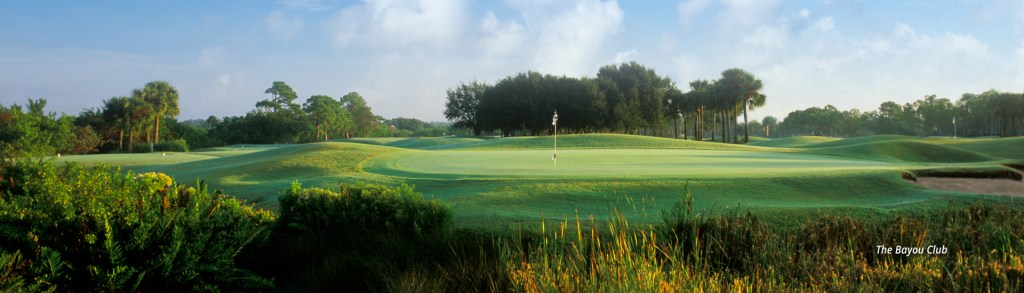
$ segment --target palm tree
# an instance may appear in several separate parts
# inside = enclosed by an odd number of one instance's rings
[[[102,114],[105,121],[112,124],[114,128],[118,129],[119,142],[118,147],[119,150],[123,150],[124,131],[128,127],[129,109],[128,109],[131,98],[122,96],[120,97],[112,97],[111,99],[103,101],[104,105]]]
[[[760,106],[764,104],[765,96],[759,93],[763,87],[763,83],[751,74],[739,68],[731,68],[722,72],[722,77],[720,80],[726,88],[728,98],[732,100],[736,105],[742,105],[744,120],[745,142],[749,142],[749,129],[746,124],[748,123],[747,114],[748,109],[752,106]]]
[[[133,93],[133,97],[129,98],[126,104],[126,110],[125,124],[129,131],[129,152],[133,151],[135,132],[143,122],[148,122],[153,112],[153,106],[141,98],[141,91],[136,89]]]
[[[176,89],[166,81],[153,81],[146,84],[141,91],[141,96],[143,100],[152,106],[152,112],[153,116],[151,117],[154,122],[154,138],[153,143],[159,143],[160,121],[164,118],[176,118],[180,112],[178,100],[179,97]]]

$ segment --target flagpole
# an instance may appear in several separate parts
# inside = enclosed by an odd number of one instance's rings
[[[557,166],[557,121],[558,119],[557,110],[555,110],[552,123],[554,127],[554,152],[552,158],[554,162],[554,166]]]

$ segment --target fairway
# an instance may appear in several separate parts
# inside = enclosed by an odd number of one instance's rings
[[[598,178],[670,178],[687,179],[710,178],[752,178],[818,174],[826,172],[888,169],[902,167],[912,167],[920,164],[883,162],[804,154],[771,152],[701,150],[684,149],[572,149],[559,151],[557,165],[550,159],[552,152],[547,150],[459,151],[411,151],[376,157],[364,165],[364,170],[371,173],[417,179],[535,178],[587,179]]]

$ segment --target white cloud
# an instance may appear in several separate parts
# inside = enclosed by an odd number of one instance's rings
[[[677,11],[683,19],[688,19],[697,15],[703,12],[707,6],[711,3],[711,0],[688,0],[680,2],[677,6]]]
[[[774,50],[781,49],[787,44],[787,34],[784,27],[762,25],[755,30],[754,32],[743,37],[743,42],[758,47],[755,49],[766,50]]]
[[[372,14],[370,29],[370,33],[376,34],[375,40],[384,42],[380,45],[395,45],[404,46],[414,44],[442,47],[449,45],[459,36],[463,29],[463,19],[465,12],[465,5],[462,0],[426,0],[406,1],[370,0],[366,2]]]
[[[835,26],[834,21],[832,17],[821,17],[812,24],[809,30],[815,32],[819,32],[819,33],[831,31]]]
[[[221,47],[213,47],[209,48],[202,49],[200,56],[197,63],[201,66],[213,66],[221,63],[224,58],[224,49]]]
[[[630,49],[632,50],[618,52],[612,59],[612,64],[617,64],[624,63],[637,60],[638,51],[634,49]]]
[[[810,11],[777,16],[765,13],[757,26],[741,30],[722,29],[715,32],[712,42],[684,48],[672,58],[674,66],[668,73],[675,74],[680,89],[693,79],[715,79],[721,70],[732,67],[742,67],[765,81],[765,92],[770,100],[766,107],[753,112],[752,116],[758,118],[768,114],[782,116],[793,110],[832,104],[842,109],[856,108],[864,110],[874,110],[882,101],[893,100],[903,102],[930,94],[955,99],[963,93],[1010,86],[1024,86],[1024,41],[1016,51],[1015,62],[999,62],[992,46],[972,34],[949,31],[919,31],[908,24],[896,22],[889,25],[890,29],[878,31],[855,29],[844,31],[830,14],[811,19]],[[995,76],[1006,76],[1005,80],[992,80],[993,72],[1000,72]]]
[[[363,7],[350,7],[338,11],[331,18],[327,24],[334,46],[340,49],[345,49],[356,40],[360,32],[361,22],[364,15],[361,11]]]
[[[591,0],[587,1],[578,1],[572,9],[556,15],[543,22],[537,44],[533,63],[534,67],[542,72],[575,76],[589,74],[596,70],[599,54],[603,50],[608,37],[620,31],[623,13],[616,2],[612,1],[607,2]]]
[[[774,18],[782,0],[722,0],[726,7],[719,16],[719,25],[727,29],[739,29],[754,26]]]
[[[302,18],[297,16],[292,16],[287,11],[277,10],[271,13],[266,17],[265,22],[272,35],[281,40],[290,40],[303,30],[304,26],[304,22]]]
[[[489,11],[481,22],[480,30],[483,35],[479,41],[485,55],[490,58],[500,58],[505,57],[515,52],[521,51],[527,37],[525,29],[521,24],[514,20],[503,21],[499,20],[493,12]]]
[[[809,17],[810,15],[810,11],[807,9],[803,9],[799,11],[798,14],[800,17],[805,19]]]

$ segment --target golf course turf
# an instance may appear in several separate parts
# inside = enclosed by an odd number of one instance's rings
[[[687,187],[693,192],[697,209],[709,210],[734,208],[787,213],[812,213],[825,209],[851,209],[874,212],[896,209],[919,209],[942,208],[951,198],[983,198],[997,200],[1014,200],[1004,197],[927,189],[902,179],[901,174],[915,170],[941,168],[975,169],[1007,168],[999,165],[1023,157],[1020,139],[955,139],[879,136],[842,139],[819,137],[799,137],[757,140],[751,146],[613,134],[560,135],[557,165],[551,160],[553,137],[364,139],[296,145],[234,146],[185,153],[64,156],[59,161],[118,164],[139,172],[162,171],[185,183],[204,179],[211,187],[241,198],[256,201],[259,207],[276,208],[278,193],[296,180],[307,186],[337,187],[338,182],[367,182],[391,185],[410,184],[429,198],[436,198],[454,209],[457,222],[473,224],[553,218],[559,219],[580,215],[607,216],[612,209],[626,210],[628,218],[657,220],[660,211],[674,204]]]

